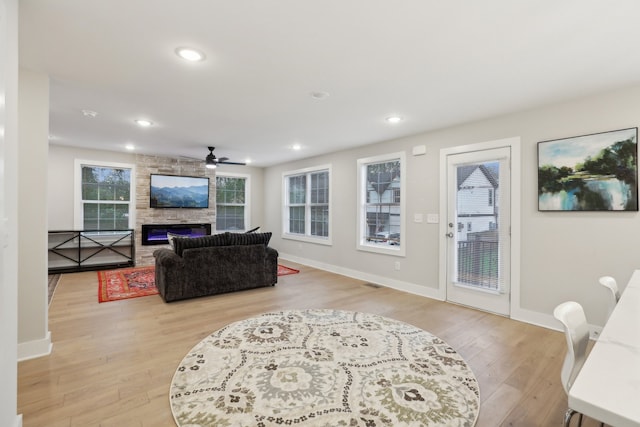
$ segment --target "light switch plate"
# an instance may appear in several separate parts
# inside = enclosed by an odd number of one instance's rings
[[[423,214],[419,213],[415,213],[414,216],[414,222],[417,223],[422,223],[423,221]]]
[[[439,223],[439,215],[437,214],[428,214],[427,217],[427,223],[431,223],[434,224]]]

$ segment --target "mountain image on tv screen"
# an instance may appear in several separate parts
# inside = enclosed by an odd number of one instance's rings
[[[150,195],[150,207],[155,208],[208,208],[209,189],[208,184],[208,178],[189,177],[167,176],[154,175],[151,180]]]

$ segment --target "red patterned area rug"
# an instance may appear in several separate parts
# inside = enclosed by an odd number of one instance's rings
[[[295,274],[299,273],[299,270],[284,266],[279,264],[278,266],[278,270],[277,275],[280,276],[286,275]]]
[[[159,294],[155,284],[155,266],[146,266],[144,267],[139,267],[102,271],[98,271],[99,285],[98,297],[99,303]]]

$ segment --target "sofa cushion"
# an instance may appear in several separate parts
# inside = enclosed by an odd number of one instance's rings
[[[273,233],[269,232],[259,233],[253,232],[251,233],[229,233],[229,244],[234,245],[246,245],[263,244],[267,247]]]
[[[218,234],[193,238],[183,237],[174,237],[173,241],[174,243],[174,249],[177,255],[182,256],[184,250],[194,248],[218,246],[227,246],[229,243],[227,233],[223,234]]]

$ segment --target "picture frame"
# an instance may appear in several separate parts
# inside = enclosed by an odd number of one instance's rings
[[[538,211],[638,211],[637,127],[538,142]]]

